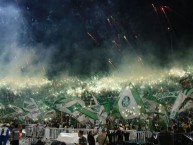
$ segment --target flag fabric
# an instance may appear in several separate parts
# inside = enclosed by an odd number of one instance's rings
[[[71,105],[72,106],[66,107],[72,112],[77,111],[87,116],[92,119],[97,120],[98,117],[97,116],[96,112],[92,111],[85,107],[81,106],[81,104],[80,104],[77,102]]]
[[[181,105],[187,97],[184,93],[180,92],[171,110],[170,117],[171,119],[175,119],[176,116],[178,112]]]
[[[181,105],[179,109],[179,112],[182,112],[187,110],[193,108],[193,89],[185,89],[183,92],[187,97]]]
[[[56,111],[52,109],[53,110],[50,110],[44,113],[44,118],[48,118],[56,116]]]
[[[152,100],[149,100],[143,97],[142,99],[146,110],[146,112],[151,113],[158,111],[156,110],[157,108],[158,105],[159,107],[159,103]]]
[[[97,120],[97,113],[86,107],[85,106],[85,102],[82,100],[78,98],[77,98],[73,100],[72,100],[68,102],[69,101],[63,100],[57,101],[58,104],[56,104],[56,109],[66,113],[73,116],[75,118],[81,123],[84,124],[89,122],[89,119]]]
[[[5,109],[5,107],[1,102],[0,105],[0,109]]]
[[[121,115],[124,119],[131,119],[139,117],[142,114],[140,113],[145,113],[145,109],[142,101],[137,91],[133,86],[132,89],[128,88],[124,89],[120,94],[118,98],[119,98],[118,103],[118,108]]]
[[[27,115],[25,115],[31,119],[36,120],[38,119],[38,118],[41,114],[41,113],[37,104],[33,98],[29,98],[31,99],[28,101],[24,101],[23,104],[23,108],[27,113]]]
[[[22,108],[19,107],[14,105],[9,104],[8,107],[12,110],[9,110],[9,111],[5,113],[6,114],[1,117],[3,118],[11,118],[23,120],[25,117],[25,113],[22,109]]]
[[[187,109],[192,107],[193,93],[193,88],[189,89],[185,89],[181,92],[179,94],[177,98],[176,99],[171,111],[170,116],[171,119],[175,119],[176,115],[180,112],[182,112]]]
[[[14,110],[15,112],[19,114],[23,113],[23,110],[20,108],[14,105],[11,105],[10,103],[9,108],[10,108]]]

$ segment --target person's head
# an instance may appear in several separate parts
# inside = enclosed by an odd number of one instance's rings
[[[15,124],[15,128],[18,128],[18,124]]]
[[[183,88],[191,88],[192,87],[191,83],[191,79],[190,81],[189,77],[186,77],[182,78],[179,82]]]
[[[83,135],[83,131],[81,130],[79,130],[78,135],[80,137],[84,136]]]
[[[162,126],[160,129],[160,132],[164,132],[165,130],[164,126],[163,128]]]
[[[92,131],[88,131],[90,132],[87,134],[92,135]]]
[[[102,133],[106,133],[106,131],[104,127],[102,130]]]

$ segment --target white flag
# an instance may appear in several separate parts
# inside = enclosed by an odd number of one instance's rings
[[[40,111],[37,104],[33,98],[30,98],[30,101],[24,101],[23,105],[24,105],[23,109],[28,112],[27,117],[31,118],[32,119],[37,120],[39,115],[42,113]]]
[[[179,109],[181,105],[187,97],[186,95],[185,95],[181,92],[180,92],[172,108],[170,116],[171,119],[174,119],[177,113],[178,111],[179,113]]]
[[[121,115],[124,119],[131,119],[136,118],[140,116],[140,108],[137,103],[130,89],[124,89],[120,94],[118,98],[119,98],[118,105],[119,110]]]

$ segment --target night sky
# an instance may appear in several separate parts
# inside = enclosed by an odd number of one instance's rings
[[[192,59],[193,39],[193,0],[0,0],[0,60],[1,76],[7,75],[9,71],[14,71],[15,66],[18,66],[20,75],[33,75],[38,73],[44,69],[46,77],[51,79],[66,72],[72,76],[89,77],[93,75],[107,74],[114,70],[118,69],[120,64],[124,64],[123,58],[133,58],[132,61],[139,61],[139,57],[143,62],[143,64],[149,64],[165,68],[170,67],[172,62],[179,63],[183,65],[191,63]]]

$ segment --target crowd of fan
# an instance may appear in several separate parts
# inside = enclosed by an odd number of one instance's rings
[[[10,144],[15,145],[19,145],[19,139],[21,138],[22,134],[22,126],[12,122],[11,124],[7,123],[1,124],[0,127],[0,145],[6,145],[9,139],[10,143]]]

